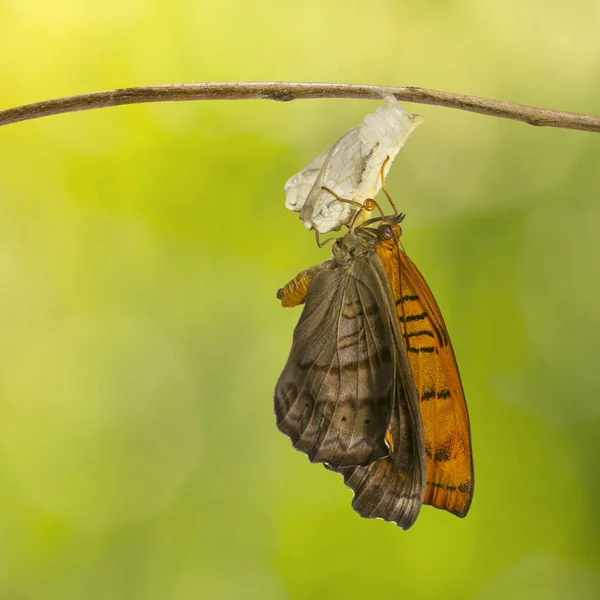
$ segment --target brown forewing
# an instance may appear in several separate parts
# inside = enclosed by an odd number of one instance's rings
[[[346,483],[355,493],[353,506],[363,517],[379,517],[407,528],[414,523],[423,501],[425,468],[423,438],[419,415],[418,398],[396,315],[394,301],[381,262],[374,250],[344,262],[329,261],[302,273],[279,292],[278,296],[286,307],[305,301],[305,307],[295,331],[291,354],[276,387],[275,406],[278,427],[291,438],[295,447],[308,454],[311,461],[320,462],[343,475]]]
[[[390,417],[394,365],[387,329],[373,292],[353,271],[352,265],[344,264],[332,269],[318,269],[312,274],[302,314],[295,330],[290,355],[277,384],[275,392],[275,412],[279,429],[290,437],[295,448],[306,453],[311,461],[328,463],[336,467],[367,464],[389,453],[384,437]],[[294,290],[295,283],[289,283],[289,289]]]

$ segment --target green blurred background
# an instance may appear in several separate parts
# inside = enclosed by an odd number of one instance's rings
[[[387,185],[406,216],[404,246],[427,278],[443,310],[458,357],[471,414],[477,485],[471,511],[465,521],[427,507],[409,533],[385,522],[360,519],[350,508],[351,493],[339,477],[307,462],[275,428],[271,392],[286,359],[300,310],[282,310],[274,292],[301,270],[329,256],[284,206],[284,181],[378,105],[368,101],[310,100],[284,104],[264,101],[144,105],[65,115],[7,126],[0,135],[0,599],[132,599],[477,598],[596,598],[600,596],[600,313],[598,309],[600,245],[599,134],[547,129],[445,109],[405,104],[426,118],[395,162]],[[414,2],[382,1],[227,2],[106,0],[102,2],[2,0],[0,4],[0,106],[4,108],[48,98],[133,85],[220,80],[301,80],[423,86],[596,114],[600,113],[600,9],[597,0]]]

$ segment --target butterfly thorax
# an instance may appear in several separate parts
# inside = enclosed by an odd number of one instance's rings
[[[385,219],[376,227],[372,227],[363,225],[348,231],[345,235],[334,242],[332,252],[334,260],[338,263],[346,263],[371,253],[379,246],[390,245],[392,248],[400,237],[401,231],[399,221],[403,219],[403,215],[397,215]]]
[[[292,280],[277,292],[277,298],[281,300],[284,307],[293,307],[304,303],[312,280],[319,272],[342,267],[354,270],[360,267],[361,260],[371,256],[379,255],[380,259],[384,256],[396,257],[398,246],[397,241],[401,235],[400,223],[405,215],[395,215],[378,221],[378,226],[370,226],[374,221],[368,221],[348,231],[344,236],[339,238],[333,243],[332,252],[333,258],[300,273]],[[387,261],[383,260],[384,266]]]

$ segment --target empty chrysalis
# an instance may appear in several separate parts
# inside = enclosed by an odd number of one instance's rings
[[[393,96],[385,96],[383,105],[365,117],[362,123],[349,131],[306,167],[291,177],[284,186],[287,208],[299,213],[304,226],[321,234],[337,230],[351,221],[357,209],[355,205],[339,202],[325,187],[335,191],[339,197],[362,204],[366,198],[374,198],[381,189],[380,167],[388,156],[384,176],[388,172],[394,159],[412,132],[423,120],[421,116],[411,114],[404,110]]]

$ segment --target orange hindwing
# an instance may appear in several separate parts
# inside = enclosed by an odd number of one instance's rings
[[[429,287],[418,269],[399,246],[396,238],[375,248],[384,266],[396,305],[400,329],[403,334],[418,396],[425,442],[427,479],[424,503],[446,510],[463,518],[468,512],[472,498],[474,481],[469,418],[462,385],[454,353],[441,312]]]

